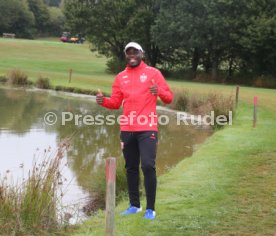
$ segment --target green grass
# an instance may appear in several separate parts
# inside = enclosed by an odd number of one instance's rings
[[[60,42],[35,40],[5,39],[0,38],[0,74],[4,75],[14,68],[18,68],[26,73],[31,81],[35,81],[40,77],[49,78],[52,85],[57,85],[75,87],[89,89],[96,89],[100,86],[103,91],[111,92],[110,83],[114,76],[105,72],[105,68],[106,58],[98,55],[97,53],[92,53],[89,49],[89,44],[69,44]],[[69,81],[69,69],[73,69],[72,80],[70,84]]]
[[[220,235],[275,235],[276,229],[276,164],[275,160],[276,156],[276,114],[260,106],[258,116],[258,123],[256,128],[252,128],[252,107],[242,102],[239,107],[234,125],[218,131],[206,141],[192,157],[184,160],[168,173],[160,177],[157,194],[157,203],[156,207],[157,217],[155,221],[150,222],[143,219],[141,214],[123,218],[119,213],[128,205],[127,200],[120,203],[116,209],[116,235]],[[100,212],[97,216],[92,218],[72,235],[104,235],[104,213]],[[145,207],[145,201],[141,204]]]
[[[158,178],[157,201],[156,205],[157,217],[155,221],[145,221],[141,214],[128,217],[123,217],[118,214],[128,206],[127,198],[119,203],[116,209],[116,235],[165,235],[275,235],[276,229],[276,162],[276,91],[271,89],[259,89],[247,87],[240,87],[240,101],[233,125],[217,131],[194,153],[192,157],[181,162],[168,173]],[[81,88],[94,89],[99,87],[106,92],[110,92],[111,84],[115,76],[105,73],[105,63],[106,59],[98,57],[89,51],[87,45],[75,45],[56,42],[0,39],[0,75],[15,67],[24,70],[35,81],[39,75],[49,78],[53,85],[73,86]],[[188,89],[190,93],[199,95],[219,92],[228,95],[235,95],[235,86],[230,86],[176,81],[172,80],[168,82],[174,90]],[[101,211],[75,230],[71,229],[71,235],[104,235],[104,212]],[[259,100],[257,128],[252,128],[252,108],[253,96],[258,96]],[[68,71],[71,67],[74,71],[73,82],[68,85]],[[141,203],[145,207],[145,198]]]
[[[6,75],[11,69],[16,68],[24,71],[34,83],[40,77],[49,78],[50,82],[53,86],[57,85],[87,89],[94,89],[101,88],[102,91],[110,93],[112,83],[114,79],[114,75],[106,73],[106,58],[90,52],[88,43],[82,45],[76,44],[70,44],[59,42],[58,39],[54,40],[33,40],[11,39],[6,39],[0,38],[0,75]],[[235,86],[223,86],[215,84],[207,84],[188,82],[184,82],[177,80],[170,80],[169,83],[173,89],[186,88],[195,93],[209,93],[214,91],[218,91],[228,95],[235,94]],[[262,97],[260,101],[260,105],[267,105],[273,108],[276,103],[276,98],[269,95],[275,93],[275,90],[269,89],[258,89],[246,87],[241,87],[240,98],[250,103],[254,95],[258,95]],[[73,70],[72,80],[69,84],[69,70]]]

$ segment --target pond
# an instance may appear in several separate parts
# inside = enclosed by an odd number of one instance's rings
[[[72,205],[78,205],[79,216],[82,215],[81,209],[90,199],[90,194],[91,190],[88,182],[92,175],[107,157],[111,157],[123,158],[121,153],[119,135],[119,126],[116,122],[114,125],[84,125],[83,123],[75,124],[74,120],[69,121],[64,126],[61,120],[62,112],[85,115],[89,114],[93,116],[100,114],[104,116],[111,114],[120,115],[121,111],[108,110],[96,105],[94,97],[68,94],[55,92],[26,90],[22,89],[0,88],[0,155],[1,161],[0,170],[1,178],[6,175],[12,175],[13,180],[22,178],[32,167],[34,160],[43,156],[44,150],[56,150],[61,141],[70,137],[70,148],[66,153],[64,158],[65,162],[62,173],[67,182],[62,204],[69,206]],[[165,125],[159,126],[159,139],[157,161],[157,174],[161,175],[171,168],[184,158],[191,156],[196,147],[212,134],[211,130],[198,127],[183,125],[177,125],[175,113],[165,113],[171,117],[169,124]],[[58,118],[57,123],[53,125],[46,125],[44,118],[45,114],[49,112],[54,112]],[[164,114],[164,112],[159,111],[158,114]]]

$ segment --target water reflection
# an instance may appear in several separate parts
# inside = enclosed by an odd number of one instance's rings
[[[85,196],[89,189],[87,181],[93,173],[106,157],[113,156],[122,158],[120,147],[119,134],[119,125],[103,125],[99,126],[95,125],[88,126],[82,125],[75,125],[74,121],[68,122],[64,125],[61,124],[61,112],[65,111],[69,111],[75,114],[90,114],[94,116],[98,114],[106,115],[111,114],[121,114],[121,111],[113,111],[107,110],[96,105],[91,99],[71,97],[56,93],[51,93],[39,91],[33,92],[16,89],[0,89],[0,154],[1,162],[0,173],[2,173],[7,169],[14,169],[22,163],[25,163],[25,167],[31,168],[32,158],[38,147],[41,150],[50,146],[55,149],[60,141],[66,138],[70,137],[71,149],[67,152],[66,159],[68,166],[66,178],[73,180],[67,190],[78,194],[76,198]],[[211,130],[204,130],[186,126],[178,126],[172,114],[169,125],[159,127],[159,138],[157,162],[157,171],[159,175],[176,164],[185,157],[191,156],[193,150],[193,146],[203,142],[211,133]],[[43,120],[44,114],[52,110],[57,114],[59,119],[56,125],[50,126],[45,125]]]

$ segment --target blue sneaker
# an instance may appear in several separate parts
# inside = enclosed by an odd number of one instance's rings
[[[144,215],[144,218],[150,220],[151,220],[155,219],[156,213],[156,212],[151,209],[147,209]]]
[[[142,207],[139,208],[134,206],[130,206],[127,210],[121,213],[121,215],[126,215],[135,214],[142,211]]]

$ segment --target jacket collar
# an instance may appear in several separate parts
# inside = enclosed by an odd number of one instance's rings
[[[146,67],[146,65],[143,60],[142,60],[138,66],[133,68],[131,67],[127,64],[126,69],[128,71],[137,71],[145,67]]]

